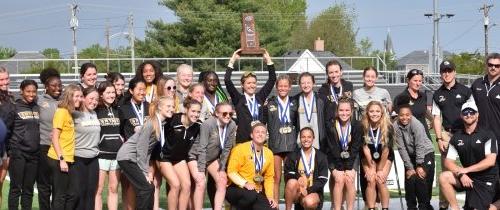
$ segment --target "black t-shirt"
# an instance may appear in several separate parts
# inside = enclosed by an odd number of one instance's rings
[[[474,98],[478,108],[479,114],[479,125],[483,127],[489,127],[495,134],[497,138],[500,138],[500,80],[494,81],[491,86],[486,75],[485,76],[476,80],[471,87]]]
[[[493,132],[489,130],[482,128],[478,125],[475,131],[468,135],[464,130],[460,130],[454,133],[450,141],[447,155],[447,159],[455,160],[458,156],[463,167],[468,167],[472,165],[476,164],[485,159],[487,154],[497,153],[497,140]],[[498,173],[496,164],[495,166],[486,169],[479,172],[474,172],[468,173],[468,176],[475,179],[483,181],[490,181],[495,180]]]
[[[199,120],[188,127],[185,127],[182,122],[182,117],[183,113],[176,113],[171,118],[167,118],[166,123],[164,126],[165,136],[165,142],[162,148],[163,158],[169,161],[180,161],[184,160],[188,161],[188,155],[190,150],[196,139],[199,135],[201,124]]]
[[[435,111],[434,106],[437,106],[442,117],[442,122],[444,129],[448,131],[453,130],[458,130],[463,129],[463,122],[460,117],[461,109],[462,105],[471,97],[472,93],[471,89],[468,88],[460,83],[456,82],[454,86],[449,89],[444,85],[434,92],[433,98],[433,115]]]
[[[340,81],[341,85],[341,89],[340,87],[334,87],[333,90],[335,94],[333,97],[331,85],[328,83],[322,84],[322,85],[318,92],[318,96],[324,100],[325,102],[326,107],[325,108],[325,122],[333,122],[333,121],[335,117],[337,108],[337,104],[336,100],[343,96],[344,97],[352,98],[353,88],[353,83],[342,79]]]
[[[397,113],[399,112],[399,108],[398,104],[400,100],[404,97],[409,97],[410,101],[409,103],[413,116],[421,122],[425,129],[427,137],[428,136],[430,140],[431,138],[427,122],[426,123],[427,103],[427,98],[425,93],[419,91],[418,94],[417,98],[413,98],[410,94],[407,88],[404,91],[397,96],[395,98],[393,102],[394,109],[393,110]]]

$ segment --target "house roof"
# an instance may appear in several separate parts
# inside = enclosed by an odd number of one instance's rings
[[[13,74],[18,73],[22,73],[25,71],[30,69],[31,67],[32,62],[27,62],[7,61],[3,61],[5,62],[0,62],[0,66],[2,66],[6,67],[9,72],[9,73]],[[21,51],[17,53],[11,58],[8,60],[19,59],[42,59],[46,58],[44,55],[36,51]]]
[[[399,59],[398,60],[398,66],[402,66],[410,64],[429,64],[430,55],[428,54],[431,53],[427,50],[415,50],[404,56]],[[447,57],[453,54],[447,51],[443,51],[444,58],[445,57]]]
[[[285,62],[285,68],[288,70],[293,64],[297,62],[297,58],[299,58],[305,53],[309,54],[309,53],[318,61],[320,62],[323,67],[320,71],[324,71],[324,66],[331,60],[333,59],[337,59],[341,64],[343,69],[346,70],[352,70],[352,67],[348,64],[342,60],[337,57],[333,52],[329,51],[311,51],[307,49],[294,49],[296,50],[291,50],[282,55],[285,59],[284,64]],[[290,58],[291,59],[286,59],[286,58]]]

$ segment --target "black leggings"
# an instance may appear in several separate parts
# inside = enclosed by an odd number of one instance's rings
[[[145,175],[141,169],[139,168],[137,164],[131,161],[126,160],[122,161],[118,161],[120,168],[127,178],[132,185],[136,194],[136,210],[152,210],[154,202],[154,185],[148,182]]]
[[[52,193],[52,189],[51,187],[52,183],[51,170],[48,163],[49,159],[47,155],[50,145],[40,145],[40,152],[38,162],[38,166],[36,182],[38,191],[38,195],[39,209],[42,210],[50,210],[50,197]]]
[[[97,189],[98,182],[99,176],[99,166],[97,158],[84,158],[75,156],[75,162],[72,170],[73,170],[79,187],[78,188],[77,192],[74,193],[78,195],[76,210],[93,210],[95,207],[95,197]]]
[[[432,188],[434,177],[434,167],[435,163],[434,158],[434,154],[435,153],[431,152],[424,157],[424,162],[422,165],[426,173],[426,177],[424,179],[420,179],[416,174],[408,179],[407,179],[405,174],[405,199],[407,203],[407,210],[417,210],[417,199],[418,201],[418,210],[424,210],[433,209],[430,203],[432,192],[428,190]],[[413,164],[416,165],[415,161]]]
[[[59,160],[56,160],[49,158],[48,163],[50,168],[52,172],[52,188],[53,192],[52,203],[52,210],[74,210],[76,206],[77,198],[78,198],[76,192],[77,192],[78,184],[76,181],[76,175],[74,174],[73,165],[72,163],[67,162],[68,166],[68,172],[61,172],[59,163],[60,164]]]
[[[244,189],[234,185],[230,185],[227,189],[226,196],[227,201],[233,206],[240,210],[251,210],[249,209],[258,210],[272,210],[271,205],[270,207],[269,201],[263,193],[258,193],[254,190],[250,191],[251,190]]]
[[[26,153],[16,149],[11,149],[10,158],[10,164],[8,170],[11,178],[9,194],[8,199],[8,208],[17,210],[19,206],[19,197],[21,197],[21,209],[31,209],[32,205],[34,185],[36,177],[37,172],[38,154],[36,153],[32,154]]]

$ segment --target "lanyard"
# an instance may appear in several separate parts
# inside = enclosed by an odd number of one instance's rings
[[[306,118],[309,124],[310,123],[311,123],[313,112],[315,101],[315,97],[313,93],[313,95],[312,102],[310,106],[308,106],[308,105],[305,101],[305,97],[303,96],[301,96],[303,104],[305,111]]]
[[[155,85],[152,85],[151,88],[151,90],[149,94],[146,94],[146,102],[147,100],[150,104],[153,98],[155,89]]]
[[[374,145],[375,150],[378,151],[377,148],[378,150],[378,145],[380,142],[380,130],[382,129],[378,128],[377,131],[376,135],[374,135],[372,127],[370,125],[370,134],[372,142]]]
[[[282,104],[282,100],[278,97],[277,96],[278,105],[279,117],[281,125],[284,125],[288,123],[289,122],[288,115],[288,110],[290,105],[290,101],[287,95],[287,102],[285,108],[283,108],[284,101]]]
[[[341,96],[342,92],[342,88],[343,89],[341,85],[340,88],[338,95],[335,93],[334,87],[335,86],[331,85],[330,88],[332,96],[335,102],[338,103],[338,99],[340,95]]]
[[[165,144],[164,128],[164,127],[161,120],[160,121],[160,117],[158,113],[156,117],[157,117],[158,124],[160,128],[160,143],[163,148],[164,142]]]
[[[486,93],[486,96],[489,96],[489,92],[496,86],[496,84],[491,86],[492,87],[488,88],[486,83],[484,83],[487,95]]]
[[[133,110],[137,117],[140,125],[142,126],[144,122],[144,102],[141,102],[141,104],[139,110],[138,110],[136,105],[132,100],[131,102]]]
[[[114,114],[113,109],[110,105],[108,108],[107,106],[108,116],[109,117],[115,118]]]
[[[219,121],[217,121],[219,137],[220,145],[221,149],[225,148],[224,147],[226,138],[227,130],[228,125],[226,124],[223,129],[221,134],[221,131],[220,126],[221,128]]]
[[[309,164],[306,164],[306,156],[303,150],[301,148],[301,160],[304,167],[304,172],[306,176],[306,177],[310,177],[312,170],[314,167],[314,160],[313,162],[315,151],[313,147],[309,158]]]
[[[264,162],[264,157],[263,155],[264,151],[262,150],[260,154],[260,157],[257,157],[257,153],[255,147],[253,143],[251,143],[251,148],[253,153],[255,166],[255,171],[258,175],[259,174],[263,171],[262,170]]]
[[[205,94],[205,100],[209,102],[207,103],[209,107],[211,113],[214,113],[215,111],[215,107],[219,102],[218,96],[216,94],[215,97],[215,103],[212,103],[212,102],[209,97],[208,98]]]
[[[339,137],[340,143],[342,147],[342,150],[346,151],[348,145],[349,139],[348,139],[351,132],[351,126],[350,122],[347,122],[346,125],[347,125],[346,132],[344,133],[341,126],[339,121],[337,121],[337,128],[339,132]]]
[[[258,120],[259,111],[258,109],[258,105],[256,100],[255,97],[253,97],[250,99],[247,98],[247,106],[252,116],[253,121],[254,120]]]

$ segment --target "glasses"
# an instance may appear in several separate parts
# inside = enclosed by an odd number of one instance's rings
[[[165,87],[168,91],[175,90],[176,90],[176,86],[169,86]]]
[[[474,116],[477,112],[474,110],[467,109],[467,110],[462,111],[462,115],[465,116]]]
[[[233,112],[222,112],[222,116],[225,117],[234,115],[233,114]]]
[[[491,68],[493,67],[496,68],[500,68],[500,64],[497,64],[487,63],[487,66]]]
[[[256,74],[254,72],[248,71],[244,73],[243,76],[243,77],[256,76]]]

